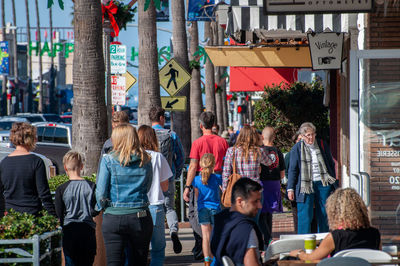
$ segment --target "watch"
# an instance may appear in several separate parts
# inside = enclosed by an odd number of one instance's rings
[[[191,184],[190,186],[186,185],[185,185],[184,189],[188,188],[190,191],[192,188]]]
[[[296,258],[299,258],[299,255],[305,251],[303,250],[299,250],[296,255]]]

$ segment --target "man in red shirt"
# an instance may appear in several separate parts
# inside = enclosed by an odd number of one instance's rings
[[[228,142],[223,138],[212,133],[212,128],[215,122],[215,115],[211,112],[204,112],[199,116],[200,128],[202,130],[203,136],[194,141],[192,144],[190,155],[190,159],[191,159],[187,176],[185,189],[183,193],[183,197],[186,202],[189,202],[189,219],[194,232],[201,236],[201,230],[197,220],[197,208],[194,207],[194,193],[191,193],[191,186],[195,176],[200,174],[200,169],[199,162],[202,156],[206,153],[213,153],[216,162],[214,172],[217,176],[222,174],[223,159],[228,148]],[[196,258],[196,249],[201,249],[201,241],[197,241],[193,252]],[[196,244],[200,242],[200,247]]]

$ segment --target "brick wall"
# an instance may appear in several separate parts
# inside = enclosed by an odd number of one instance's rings
[[[365,60],[364,64],[366,72],[365,84],[376,86],[367,88],[362,102],[370,105],[369,112],[365,113],[364,120],[366,121],[367,129],[362,137],[364,139],[365,163],[364,168],[370,173],[371,179],[370,187],[371,195],[371,203],[370,208],[372,219],[372,224],[380,230],[383,242],[400,244],[400,126],[400,59],[386,59],[382,60]],[[386,10],[383,5],[377,5],[375,11],[367,15],[366,44],[366,49],[400,49],[400,8],[395,0],[389,0]]]

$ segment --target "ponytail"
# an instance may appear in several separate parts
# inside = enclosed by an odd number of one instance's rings
[[[201,173],[201,180],[204,185],[206,185],[208,184],[208,180],[213,171],[215,164],[215,159],[212,153],[207,153],[203,155],[200,160],[200,167],[202,168]]]

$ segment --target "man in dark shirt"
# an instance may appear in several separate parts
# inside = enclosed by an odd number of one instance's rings
[[[231,200],[232,206],[230,209],[226,209],[215,215],[215,222],[211,242],[211,252],[215,255],[216,265],[222,265],[222,257],[227,256],[237,265],[261,265],[260,260],[260,251],[263,247],[262,235],[257,226],[254,220],[261,206],[261,193],[262,187],[259,183],[247,178],[241,178],[233,185]]]
[[[281,180],[285,175],[285,163],[283,155],[279,149],[274,146],[275,133],[273,127],[265,127],[262,132],[263,140],[263,144],[262,148],[273,162],[270,166],[261,165],[261,172],[260,176],[263,186],[263,207],[259,219],[259,225],[264,237],[264,244],[267,246],[272,238],[272,217],[273,212],[282,212],[282,201],[280,187],[281,189]]]

